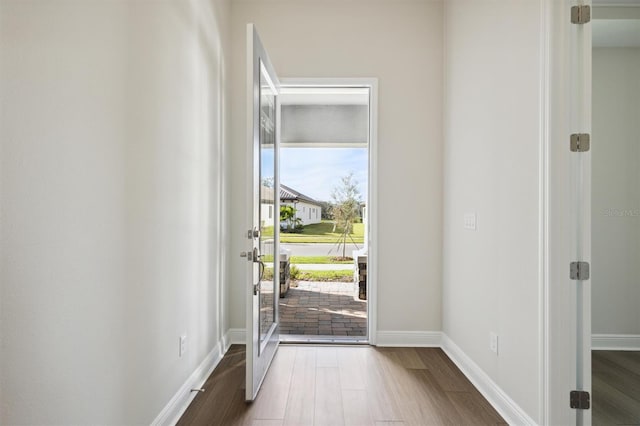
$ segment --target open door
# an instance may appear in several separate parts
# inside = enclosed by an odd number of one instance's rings
[[[266,52],[253,25],[247,24],[247,97],[247,127],[249,166],[249,186],[248,191],[250,195],[247,238],[251,241],[250,251],[243,254],[247,259],[246,347],[246,401],[254,400],[278,347],[279,341],[278,318],[279,282],[279,194],[278,153],[280,109],[279,102],[279,82]]]

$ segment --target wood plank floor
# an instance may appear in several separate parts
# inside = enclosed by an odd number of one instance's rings
[[[592,351],[592,413],[594,425],[640,425],[640,352],[628,351]]]
[[[244,402],[245,346],[233,345],[204,385],[206,392],[198,395],[180,420],[178,425],[259,425],[263,426],[306,425],[400,426],[407,425],[497,425],[507,424],[440,349],[432,348],[378,348],[367,346],[331,346],[281,345],[256,401],[250,404]]]

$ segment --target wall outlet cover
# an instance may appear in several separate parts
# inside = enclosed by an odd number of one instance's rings
[[[179,344],[180,342],[179,349],[179,356],[181,357],[186,353],[187,347],[187,336],[185,335],[181,336],[180,335]]]

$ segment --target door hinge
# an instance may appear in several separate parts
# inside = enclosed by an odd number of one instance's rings
[[[570,267],[570,276],[571,280],[577,280],[581,281],[588,280],[590,275],[590,266],[588,262],[578,261],[580,262],[571,262]]]
[[[576,24],[585,24],[591,21],[591,9],[589,5],[580,5],[576,6],[571,6],[571,23]]]
[[[575,409],[581,409],[585,410],[590,408],[590,396],[589,392],[583,391],[570,391],[570,408]]]
[[[253,287],[253,293],[254,295],[258,295],[259,287],[259,285],[258,284],[254,284]]]
[[[590,134],[586,133],[578,133],[574,134],[571,134],[570,139],[570,150],[573,152],[585,152],[589,151],[590,147]]]

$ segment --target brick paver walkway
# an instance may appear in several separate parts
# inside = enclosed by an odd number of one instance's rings
[[[312,282],[300,281],[297,288],[291,287],[284,298],[280,298],[280,334],[336,336],[366,336],[366,327],[367,303],[354,297],[356,284],[340,282]]]

